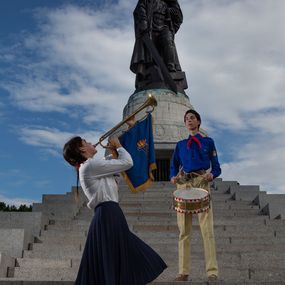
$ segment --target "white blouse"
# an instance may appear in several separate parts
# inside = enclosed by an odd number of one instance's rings
[[[112,159],[108,160],[104,158],[97,158],[95,154],[92,158],[88,159],[80,166],[79,173],[80,182],[83,190],[89,201],[87,205],[90,209],[94,209],[99,203],[107,201],[113,201],[118,202],[118,186],[114,176],[116,174],[127,170],[133,166],[133,162],[131,157],[129,153],[122,147],[117,149],[118,153],[118,159]]]

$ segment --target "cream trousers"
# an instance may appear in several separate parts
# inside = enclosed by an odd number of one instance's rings
[[[203,240],[204,247],[205,263],[207,275],[209,276],[213,274],[218,276],[218,267],[216,258],[215,237],[214,238],[213,219],[212,204],[211,202],[209,212],[203,212],[198,214],[198,219]],[[178,244],[179,248],[179,274],[190,275],[190,243],[192,228],[192,214],[177,213],[177,220],[179,231],[180,231]],[[210,193],[210,187],[209,183],[200,176],[192,178],[185,184],[181,185],[177,184],[177,189],[183,189],[194,187],[206,189]]]

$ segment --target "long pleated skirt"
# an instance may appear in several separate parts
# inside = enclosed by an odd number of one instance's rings
[[[96,207],[94,216],[90,226],[79,270],[75,285],[145,285],[158,277],[167,266],[158,254],[150,247],[129,230],[125,217],[117,202],[103,202]]]

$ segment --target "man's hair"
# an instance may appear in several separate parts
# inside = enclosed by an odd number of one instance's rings
[[[200,127],[201,123],[201,117],[199,113],[192,109],[188,109],[190,110],[187,110],[184,116],[184,124],[186,121],[186,115],[190,113],[194,114],[196,118],[200,123],[198,127]]]

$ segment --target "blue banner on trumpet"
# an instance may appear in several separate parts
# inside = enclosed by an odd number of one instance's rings
[[[132,157],[134,163],[132,168],[128,170],[124,173],[124,177],[126,181],[132,192],[138,192],[147,189],[150,185],[150,184],[154,179],[152,172],[156,167],[152,125],[152,117],[149,113],[145,119],[137,123],[120,137],[120,141],[123,147],[129,152]]]

